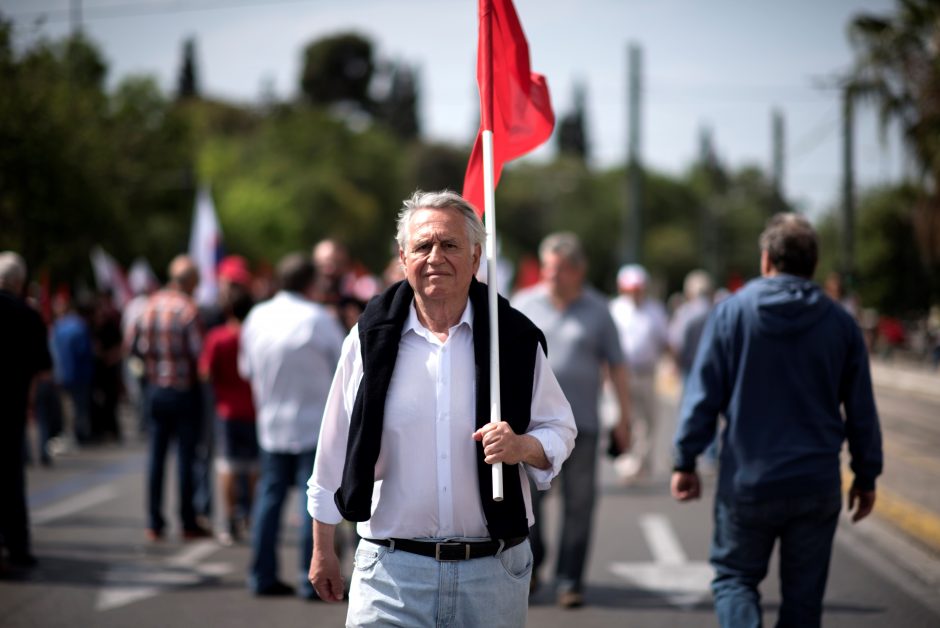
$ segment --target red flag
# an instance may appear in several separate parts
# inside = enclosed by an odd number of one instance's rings
[[[463,196],[474,206],[481,217],[484,211],[482,131],[489,130],[493,131],[494,173],[494,187],[498,183],[503,164],[534,149],[549,138],[554,126],[554,116],[545,77],[530,70],[529,52],[527,42],[511,0],[479,0],[479,35],[477,77],[481,101],[481,125],[469,161],[464,181]]]

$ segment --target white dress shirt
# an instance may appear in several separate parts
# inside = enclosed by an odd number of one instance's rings
[[[284,453],[298,453],[314,449],[317,443],[323,411],[343,340],[343,330],[333,316],[322,306],[293,293],[280,291],[271,300],[254,306],[242,326],[239,356],[239,372],[250,383],[256,410],[259,445],[266,451]]]
[[[638,307],[630,296],[620,295],[610,302],[610,312],[620,334],[621,346],[628,366],[634,374],[652,374],[655,370],[657,362],[668,345],[667,334],[667,316],[664,308],[659,302],[646,297]]]
[[[380,453],[376,464],[371,519],[358,523],[358,532],[364,538],[488,538],[478,482],[476,444],[472,438],[476,420],[472,306],[468,304],[458,324],[451,328],[447,339],[443,342],[420,323],[413,305],[403,329],[396,363],[387,396]],[[326,406],[314,470],[308,484],[308,510],[316,520],[332,525],[343,520],[333,497],[341,483],[350,419],[363,372],[357,325],[348,334]],[[541,491],[548,488],[575,444],[576,429],[571,411],[541,349],[537,347],[530,423],[527,433],[540,441],[551,466],[543,471],[523,464],[518,466],[529,526],[534,522],[526,470]]]

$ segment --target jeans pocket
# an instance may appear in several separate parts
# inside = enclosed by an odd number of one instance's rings
[[[519,545],[501,552],[498,557],[504,569],[508,575],[515,579],[529,578],[531,574],[533,563],[533,556],[528,542],[524,542]]]
[[[354,568],[358,571],[369,571],[380,560],[387,550],[387,548],[370,544],[361,544],[356,552],[354,559]]]

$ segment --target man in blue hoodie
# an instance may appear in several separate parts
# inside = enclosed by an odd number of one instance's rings
[[[706,325],[681,404],[671,491],[679,502],[699,498],[702,486],[695,470],[696,458],[712,442],[720,413],[728,422],[722,434],[711,563],[717,573],[712,583],[716,612],[722,626],[761,626],[762,615],[758,585],[765,576],[774,544],[780,539],[781,604],[777,626],[819,627],[833,539],[841,506],[840,449],[847,438],[854,480],[847,499],[854,523],[871,513],[875,500],[875,480],[882,470],[881,436],[871,383],[867,352],[858,325],[844,309],[829,299],[811,279],[817,262],[817,237],[807,220],[796,214],[775,214],[760,237],[762,276],[716,307]]]

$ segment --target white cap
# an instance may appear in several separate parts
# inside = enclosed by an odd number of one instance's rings
[[[621,267],[618,273],[617,278],[618,287],[623,290],[632,290],[645,288],[648,280],[648,276],[645,270],[641,265],[635,264],[629,264]]]

